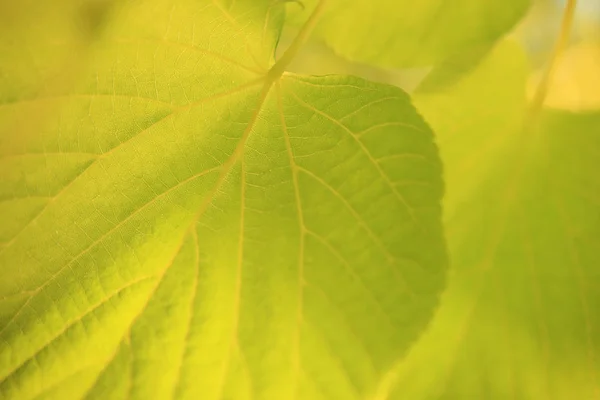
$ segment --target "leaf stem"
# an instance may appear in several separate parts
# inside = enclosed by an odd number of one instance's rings
[[[559,59],[565,50],[568,44],[570,39],[575,12],[577,4],[577,0],[567,0],[564,11],[559,35],[554,46],[548,65],[537,88],[532,101],[530,111],[530,115],[535,115],[543,106],[547,96],[549,87],[553,79]]]
[[[320,0],[308,19],[304,24],[296,37],[278,61],[272,66],[267,75],[267,79],[272,82],[276,81],[285,71],[287,67],[292,61],[306,41],[312,32],[319,18],[324,11],[327,0]]]

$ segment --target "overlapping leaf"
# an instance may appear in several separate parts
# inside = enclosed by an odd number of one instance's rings
[[[442,0],[412,1],[408,0],[329,0],[327,10],[315,33],[338,53],[351,60],[386,67],[401,67],[430,65],[444,60],[449,57],[466,52],[477,52],[489,48],[494,42],[508,31],[522,18],[529,6],[530,0],[505,0],[501,1],[459,0],[446,1]],[[311,9],[317,4],[317,0],[302,1],[305,7],[301,8],[296,4],[290,4],[291,19],[297,22],[305,19]]]
[[[439,143],[446,169],[448,193],[445,201],[447,234],[453,271],[439,311],[429,330],[412,350],[410,356],[397,369],[396,387],[389,398],[432,399],[596,399],[600,394],[600,322],[598,311],[600,300],[600,113],[591,111],[580,114],[548,109],[537,115],[525,114],[525,80],[528,68],[516,44],[504,43],[469,77],[437,91],[428,85],[429,91],[416,94],[416,103],[439,133]]]
[[[367,397],[428,321],[443,283],[445,256],[439,218],[442,187],[439,162],[431,133],[400,89],[347,77],[306,77],[268,73],[282,21],[282,3],[266,1],[183,1],[149,0],[118,4],[90,48],[88,61],[70,85],[42,85],[43,91],[2,90],[0,114],[0,398],[55,398],[350,399]],[[18,57],[1,72],[6,76],[28,62]]]

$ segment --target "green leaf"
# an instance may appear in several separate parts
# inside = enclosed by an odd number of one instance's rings
[[[505,0],[501,1],[479,0],[455,0],[451,1],[433,0],[356,0],[352,1],[340,0],[329,0],[326,11],[316,30],[316,36],[320,37],[337,53],[351,60],[390,68],[431,65],[466,51],[479,52],[490,47],[493,43],[512,28],[522,18],[529,7],[531,0]],[[301,8],[294,4],[289,4],[290,20],[297,23],[305,19],[317,0],[306,0],[306,7]]]
[[[434,92],[431,87],[416,95],[416,103],[438,132],[448,190],[445,202],[445,220],[453,271],[435,319],[397,371],[392,399],[518,399],[547,400],[593,399],[598,397],[600,384],[600,319],[597,311],[600,306],[600,174],[600,112],[576,113],[546,109],[538,116],[525,114],[525,85],[528,68],[519,45],[507,42],[501,44],[469,77]]]
[[[403,355],[430,318],[444,282],[446,258],[440,218],[441,168],[431,132],[400,89],[344,76],[306,77],[284,73],[272,58],[283,20],[283,5],[266,0],[202,1],[148,0],[118,4],[89,48],[80,73],[67,85],[42,85],[34,76],[25,86],[44,90],[0,91],[0,282],[0,399],[56,398],[327,399],[362,399],[374,391],[382,377]],[[1,76],[27,63],[22,57]]]

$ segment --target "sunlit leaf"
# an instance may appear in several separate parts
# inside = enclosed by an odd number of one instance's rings
[[[38,87],[36,78],[21,74],[22,84],[0,94],[0,398],[111,399],[361,399],[373,392],[389,368],[401,358],[430,318],[444,282],[446,260],[440,220],[441,168],[431,132],[400,89],[345,76],[309,77],[269,72],[283,17],[283,3],[268,0],[202,1],[149,0],[118,3],[87,50],[87,61],[72,82],[22,92],[19,87]],[[4,78],[28,65],[25,58],[4,61],[0,73]]]

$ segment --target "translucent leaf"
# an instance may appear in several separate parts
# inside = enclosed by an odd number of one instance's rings
[[[70,84],[46,86],[43,91],[0,91],[0,397],[7,399],[51,398],[146,399],[361,399],[374,390],[385,373],[403,355],[430,318],[444,282],[446,258],[440,218],[441,168],[432,133],[400,89],[345,76],[303,77],[270,69],[283,17],[283,4],[266,0],[208,1],[149,0],[117,4],[88,48],[87,63]],[[15,58],[11,68],[0,70],[4,77],[26,65],[25,58]]]

